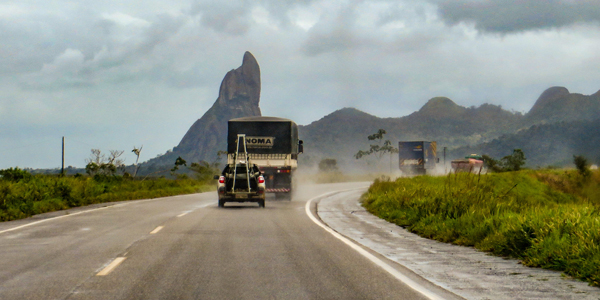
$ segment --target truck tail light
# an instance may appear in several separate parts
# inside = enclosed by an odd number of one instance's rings
[[[258,183],[264,183],[265,181],[264,177],[262,175],[258,177]]]
[[[225,177],[224,176],[220,176],[219,179],[219,183],[225,183]]]

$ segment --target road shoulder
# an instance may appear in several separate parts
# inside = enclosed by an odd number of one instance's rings
[[[437,285],[468,299],[600,299],[600,289],[590,286],[583,282],[564,277],[558,272],[522,266],[517,260],[490,256],[473,248],[453,245],[422,238],[400,227],[371,215],[357,202],[364,190],[339,193],[323,199],[318,203],[317,212],[321,220],[331,228],[362,245],[401,265]]]

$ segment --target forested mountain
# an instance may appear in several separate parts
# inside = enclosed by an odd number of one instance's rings
[[[488,154],[495,157],[507,156],[516,148],[523,148],[528,158],[528,165],[533,166],[567,163],[571,160],[573,154],[583,154],[596,159],[593,149],[597,149],[597,141],[594,135],[598,135],[598,122],[594,121],[600,114],[600,92],[590,96],[569,93],[568,89],[561,87],[553,87],[543,92],[529,113],[524,115],[502,109],[499,105],[485,104],[478,107],[463,107],[444,97],[432,98],[418,111],[404,117],[396,118],[379,118],[352,108],[344,108],[306,126],[300,126],[300,136],[304,139],[306,152],[305,163],[313,163],[323,157],[335,158],[343,164],[355,165],[353,155],[359,150],[368,149],[370,142],[366,137],[381,128],[387,131],[385,138],[397,145],[398,141],[424,140],[438,142],[438,149],[449,148],[449,159],[462,157],[471,153]]]
[[[439,152],[445,147],[449,149],[448,159],[461,158],[471,153],[486,154],[499,158],[510,154],[515,147],[523,149],[527,157],[528,166],[538,166],[569,163],[573,154],[583,154],[594,160],[598,159],[598,117],[600,113],[600,91],[590,96],[572,93],[563,87],[552,87],[542,93],[530,111],[526,114],[504,110],[500,105],[484,104],[478,107],[462,107],[446,97],[433,97],[419,110],[407,116],[395,118],[380,118],[353,108],[343,108],[305,126],[299,126],[299,135],[304,141],[305,153],[300,157],[302,166],[316,166],[322,158],[333,158],[337,160],[341,168],[346,170],[366,168],[374,169],[373,156],[357,161],[353,156],[360,150],[367,150],[373,142],[366,138],[380,129],[388,131],[383,140],[390,140],[395,147],[399,141],[437,141]],[[222,83],[217,101],[190,129],[179,145],[169,152],[146,163],[147,168],[158,168],[162,165],[171,165],[179,155],[190,162],[215,159],[217,151],[224,149],[227,126],[227,120],[237,117],[250,116],[260,116],[260,69],[254,57],[247,51],[242,66],[227,73]],[[398,157],[390,157],[396,164]]]
[[[498,158],[511,154],[514,148],[519,148],[523,150],[527,159],[527,165],[531,167],[552,165],[561,166],[572,164],[573,155],[583,155],[592,163],[600,164],[600,118],[592,121],[561,122],[550,124],[535,125],[514,134],[504,135],[489,142],[473,146],[466,146],[453,149],[448,153],[453,157],[459,157],[467,153],[478,153],[485,154]]]

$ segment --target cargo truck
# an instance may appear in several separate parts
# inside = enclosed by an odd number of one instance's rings
[[[294,189],[293,175],[298,165],[298,155],[303,152],[303,142],[298,139],[298,127],[296,123],[288,119],[273,117],[246,117],[228,120],[228,135],[227,139],[228,143],[228,164],[233,163],[237,137],[240,133],[245,135],[248,155],[252,162],[257,165],[265,180],[265,193],[275,193],[276,198],[291,200],[291,196]]]
[[[455,173],[460,172],[464,172],[481,173],[483,170],[484,162],[482,156],[476,154],[472,154],[467,156],[463,159],[457,159],[451,161],[451,165],[452,169]]]
[[[399,149],[399,168],[404,174],[411,175],[423,175],[432,172],[435,168],[440,159],[437,156],[437,145],[435,141],[431,142],[423,141],[409,141],[405,142],[399,142],[398,151]]]

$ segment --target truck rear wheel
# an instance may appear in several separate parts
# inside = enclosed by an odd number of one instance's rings
[[[224,208],[225,201],[226,200],[220,199],[218,201],[218,207],[222,208],[223,206]]]
[[[265,199],[259,199],[258,202],[258,204],[260,208],[264,208],[265,206]]]

